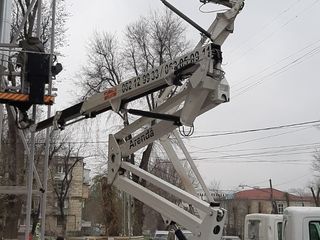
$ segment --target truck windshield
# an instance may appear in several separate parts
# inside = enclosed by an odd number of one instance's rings
[[[278,240],[282,240],[282,222],[278,222],[277,225]]]
[[[320,240],[320,221],[310,221],[309,224],[309,236],[310,240]]]

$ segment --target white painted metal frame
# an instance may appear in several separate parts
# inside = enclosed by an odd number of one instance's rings
[[[43,187],[44,191],[41,203],[41,236],[40,234],[41,239],[45,239],[46,212],[47,198],[47,188],[49,160],[50,142],[50,138],[51,128],[47,128],[46,130],[45,151],[45,155],[43,169]],[[55,46],[55,34],[56,12],[56,0],[52,0],[52,10],[51,31],[51,35],[50,54],[49,69],[53,68],[52,67],[53,61],[53,57]],[[52,74],[50,70],[49,73],[49,78],[48,95],[51,95],[52,93],[53,86],[52,81]],[[47,112],[47,118],[51,117],[52,112],[51,114],[52,109],[50,105],[48,105]],[[39,10],[38,15],[38,19],[41,19],[41,13]],[[42,2],[41,0],[40,0],[39,1],[40,7]]]
[[[188,203],[205,213],[204,218],[200,218],[181,208],[166,199],[136,183],[121,174],[114,180],[113,184],[134,197],[148,205],[157,211],[163,216],[175,222],[180,224],[190,230],[198,240],[220,240],[225,219],[225,214],[224,210],[217,207],[212,207],[207,203],[192,195],[168,183],[141,169],[136,166],[126,162],[121,162],[121,168],[134,174],[158,187],[182,200],[183,202]]]
[[[122,157],[127,156],[151,142],[156,140],[172,131],[177,127],[173,122],[159,121],[153,126],[139,134],[132,139],[133,143],[124,141],[124,136],[128,135],[146,125],[150,124],[150,119],[142,118],[118,133],[110,136],[109,149],[109,174],[116,185],[137,198],[162,212],[168,217],[186,226],[196,234],[199,239],[219,239],[220,232],[214,235],[213,229],[222,228],[224,219],[219,208],[212,208],[192,195],[181,191],[173,186],[156,178],[136,167],[122,161]],[[144,95],[149,91],[162,87],[172,85],[175,77],[173,67],[181,68],[188,63],[200,64],[200,68],[196,66],[189,70],[192,76],[189,80],[190,86],[157,108],[155,112],[164,113],[184,103],[184,107],[172,114],[180,117],[180,121],[190,127],[197,116],[229,99],[229,91],[227,83],[223,78],[221,70],[210,72],[211,76],[207,76],[208,70],[213,68],[214,63],[218,69],[220,65],[209,60],[213,51],[211,44],[204,44],[203,40],[194,51],[166,64],[161,65],[138,77],[131,79],[86,100],[81,108],[81,114],[89,116],[96,111],[103,109],[109,105],[114,111],[119,112],[122,102],[128,102]],[[186,202],[190,202],[206,214],[204,218],[198,218],[165,200],[120,174],[124,170],[129,171],[162,187],[170,193],[176,195]],[[213,0],[212,2],[223,4],[228,1],[227,6],[232,8],[224,13],[219,14],[209,30],[215,44],[221,45],[233,29],[233,23],[236,16],[242,8],[244,0],[233,0],[227,1]],[[34,164],[33,159],[34,150],[30,149],[29,154],[29,163],[28,204],[27,215],[31,213],[32,185]],[[41,215],[45,220],[45,194],[42,203],[42,211]],[[42,220],[41,238],[44,238],[45,221]],[[46,160],[49,147],[48,137],[50,129],[47,130]],[[25,239],[27,239],[30,225],[27,224]],[[28,13],[37,0],[32,0]],[[51,53],[53,53],[54,39],[51,43]],[[22,29],[23,25],[26,20],[26,15],[20,27]],[[43,186],[46,190],[46,179]],[[38,12],[38,20],[42,13]],[[49,106],[48,117],[51,115]],[[54,34],[54,19],[52,30]],[[52,0],[54,7],[56,0]],[[41,185],[39,178],[38,184]],[[46,165],[44,171],[47,171]]]
[[[109,136],[109,153],[108,180],[121,189],[131,194],[136,198],[150,206],[159,212],[165,217],[182,225],[193,232],[198,239],[220,239],[221,235],[221,231],[214,230],[223,228],[224,216],[218,216],[222,209],[215,207],[211,208],[209,204],[202,201],[191,194],[185,192],[175,187],[145,171],[127,162],[122,162],[122,158],[127,156],[136,151],[173,131],[177,127],[174,123],[166,121],[159,121],[154,125],[149,127],[128,141],[125,141],[127,135],[134,133],[139,129],[150,124],[150,120],[143,117],[132,124],[115,134]],[[200,62],[201,66],[192,75],[190,79],[190,86],[154,110],[154,112],[162,112],[166,113],[173,109],[177,109],[180,104],[184,102],[184,107],[173,114],[180,117],[181,122],[187,125],[191,126],[196,117],[206,111],[229,99],[229,88],[223,76],[219,76],[222,72],[217,71],[212,73],[213,77],[209,80],[208,73],[209,69],[212,69],[215,63],[208,61]],[[228,35],[232,32],[234,19],[241,9],[243,5],[243,0],[232,2],[232,8],[225,13],[219,15],[208,31],[212,34],[215,43],[222,45]],[[136,175],[171,194],[192,205],[202,212],[199,218],[187,212],[170,202],[129,179],[123,173],[127,171]],[[180,137],[175,130],[176,138],[196,176],[199,177],[200,183],[209,199],[212,200],[211,196],[193,162]],[[169,157],[175,162],[176,168],[179,168],[178,159],[172,147],[167,139],[162,139],[162,143]],[[121,104],[114,104],[112,109],[117,111]],[[194,194],[192,187],[187,182],[188,190]],[[193,203],[194,198],[198,200]],[[225,92],[220,92],[222,88]],[[179,175],[186,176],[183,173]],[[210,210],[204,207],[206,205]]]
[[[127,135],[134,133],[145,125],[150,123],[148,120],[141,118],[121,131],[117,134],[109,136],[109,149],[108,178],[109,182],[130,194],[161,213],[165,217],[182,225],[193,232],[200,240],[209,239],[220,239],[225,217],[224,210],[217,207],[211,207],[210,204],[201,200],[195,196],[176,187],[131,164],[122,161],[122,157],[126,157],[152,142],[153,142],[173,131],[178,126],[173,122],[162,120],[151,126],[127,141],[125,141]],[[171,109],[176,109],[180,104],[184,102],[183,107],[173,114],[191,125],[196,117],[206,111],[213,108],[229,99],[229,89],[222,70],[217,71],[212,68],[215,64],[215,60],[208,58],[204,58],[200,63],[200,67],[195,69],[189,80],[191,84],[177,95],[160,105],[155,111],[164,110],[169,113]],[[126,177],[125,171],[137,175],[148,182],[179,198],[185,203],[191,204],[195,208],[203,213],[198,217],[179,207],[169,201],[134,182]],[[165,145],[168,151],[170,145]],[[114,138],[116,136],[121,138]]]

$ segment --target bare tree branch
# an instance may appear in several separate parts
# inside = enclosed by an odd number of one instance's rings
[[[164,14],[152,13],[147,18],[141,18],[137,21],[127,26],[125,34],[124,42],[120,45],[115,35],[108,33],[95,34],[92,39],[88,48],[88,63],[82,70],[82,77],[81,84],[84,95],[88,96],[119,84],[125,77],[137,76],[151,69],[184,53],[187,49],[189,45],[185,38],[185,28],[181,21],[167,10]],[[143,205],[138,201],[134,202],[135,213],[134,228],[136,234],[142,234],[141,223],[144,217],[142,210]],[[155,145],[150,143],[143,153],[140,163],[140,167],[144,169],[148,169],[151,154]],[[149,95],[138,104],[144,104],[145,108],[154,109],[156,105],[156,99],[163,93],[160,91]],[[124,126],[129,125],[129,119],[127,113],[122,116]],[[132,154],[127,160],[133,163],[136,160]],[[135,176],[134,180],[139,183],[140,179]],[[133,137],[129,136],[127,140]],[[172,171],[171,175],[175,175]]]

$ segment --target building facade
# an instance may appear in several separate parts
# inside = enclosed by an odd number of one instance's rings
[[[244,233],[244,229],[245,215],[253,213],[278,214],[282,214],[284,209],[289,206],[314,206],[312,197],[298,196],[274,189],[266,188],[260,189],[253,189],[236,192],[232,196],[221,201],[222,207],[226,209],[228,212],[225,230],[225,235],[231,235],[240,236],[242,240]]]
[[[89,189],[89,174],[90,170],[86,169],[82,157],[70,157],[67,163],[63,158],[56,157],[50,167],[48,183],[47,205],[46,218],[46,235],[57,236],[62,234],[73,235],[77,235],[77,232],[81,232],[82,222],[82,213],[84,202],[88,197]],[[63,219],[59,203],[63,201],[63,213],[65,217]]]

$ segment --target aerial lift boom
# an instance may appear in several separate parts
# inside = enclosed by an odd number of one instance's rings
[[[151,93],[177,83],[169,79],[176,77],[182,67],[187,65],[196,64],[206,56],[210,57],[219,57],[214,53],[220,52],[220,47],[225,41],[229,34],[233,32],[235,18],[242,9],[244,4],[244,0],[216,0],[212,2],[232,6],[230,9],[222,13],[218,13],[217,17],[210,27],[208,31],[212,38],[206,44],[208,37],[204,35],[202,39],[193,51],[169,62],[163,64],[158,67],[154,68],[139,76],[132,78],[102,92],[89,97],[83,101],[59,112],[54,116],[38,123],[35,125],[36,131],[40,131],[46,128],[54,125],[58,127],[63,127],[74,121],[79,121],[85,118],[94,117],[99,114],[111,110],[118,111],[125,104]]]
[[[32,130],[40,131],[51,126],[62,129],[68,125],[86,118],[90,118],[109,110],[116,112],[126,111],[130,114],[140,115],[138,119],[118,132],[109,136],[108,171],[108,181],[161,213],[167,220],[168,225],[177,223],[192,231],[195,239],[204,240],[220,240],[226,213],[216,202],[204,202],[195,196],[180,189],[126,161],[130,155],[151,143],[169,134],[178,127],[183,125],[192,127],[195,118],[222,103],[229,101],[229,87],[221,67],[222,59],[221,46],[233,30],[234,20],[243,7],[244,0],[204,0],[200,2],[212,2],[222,4],[230,9],[219,14],[209,29],[203,36],[202,40],[193,51],[119,84],[100,93],[94,95],[77,104],[59,112],[55,116],[33,125]],[[164,99],[163,103],[151,111],[147,111],[127,108],[129,102],[170,86],[180,86],[185,83],[176,94],[170,98]],[[173,195],[195,208],[200,212],[199,216],[194,215],[135,182],[131,178],[132,174],[137,176]]]

